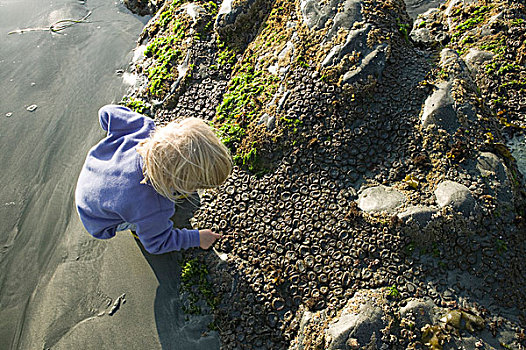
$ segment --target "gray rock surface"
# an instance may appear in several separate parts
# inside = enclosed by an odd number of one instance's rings
[[[424,226],[431,221],[432,215],[438,211],[438,207],[416,206],[411,206],[401,213],[397,215],[400,219],[405,220],[411,219],[417,222],[420,226]]]
[[[347,349],[347,341],[351,338],[356,339],[359,345],[364,345],[370,342],[372,334],[376,334],[376,338],[381,338],[380,330],[384,327],[382,319],[383,312],[381,308],[368,303],[362,305],[358,312],[353,312],[346,309],[345,308],[337,322],[330,325],[327,332],[331,337],[333,339],[328,348],[329,350],[342,349]]]
[[[414,22],[411,32],[409,35],[412,41],[417,45],[426,47],[432,46],[436,44],[442,40],[442,35],[433,32],[424,25],[427,23],[431,23],[435,21],[435,16],[437,16],[440,11],[436,8],[431,8],[424,13],[420,14]]]
[[[426,127],[433,124],[453,134],[459,126],[457,114],[454,108],[454,101],[451,95],[452,82],[443,82],[438,85],[438,89],[426,99],[421,119],[422,126]]]
[[[483,177],[489,177],[494,176],[501,183],[505,183],[508,181],[506,173],[505,166],[502,162],[499,157],[494,154],[490,152],[482,152],[477,159],[476,167],[480,172]]]
[[[513,206],[511,205],[513,201],[513,194],[510,181],[507,174],[507,169],[505,165],[498,156],[490,152],[482,152],[476,160],[476,168],[480,174],[485,180],[488,185],[489,194],[496,198],[500,203],[499,208],[505,212],[500,214],[505,214],[510,216],[510,220],[513,219]]]
[[[336,34],[340,28],[348,29],[352,27],[353,23],[362,20],[361,7],[362,0],[347,0],[343,2],[343,7],[340,0],[331,0],[324,3],[317,0],[302,0],[300,3],[300,8],[304,23],[311,29],[316,30],[324,28],[329,20],[332,19],[332,26],[329,30],[328,37],[331,38]]]
[[[410,34],[410,38],[417,44],[424,46],[429,46],[436,42],[435,41],[434,37],[431,32],[428,28],[422,27],[424,28],[416,28],[412,30]]]
[[[436,197],[437,203],[440,207],[450,206],[468,216],[472,211],[473,212],[476,206],[476,202],[471,193],[467,187],[459,183],[447,180],[440,183],[437,187],[434,193]]]
[[[526,175],[526,135],[516,135],[509,141],[508,145],[513,156],[516,160],[518,169],[522,174],[522,175]]]
[[[269,131],[273,130],[275,127],[275,118],[274,116],[270,116],[266,113],[262,115],[258,123],[258,124],[263,125],[265,125],[266,129]]]
[[[388,44],[382,44],[377,46],[374,50],[367,54],[360,64],[360,66],[345,73],[342,79],[342,84],[350,84],[356,81],[362,81],[366,80],[370,75],[377,80],[381,78],[381,75],[384,69],[387,57],[387,52]]]
[[[464,59],[469,70],[473,73],[478,73],[483,70],[486,63],[492,59],[495,55],[494,53],[487,51],[479,50],[475,48],[470,48]]]
[[[248,0],[240,2],[234,5],[234,0],[224,0],[221,5],[219,9],[215,24],[215,29],[220,30],[221,28],[233,25],[236,21],[239,15],[244,12],[251,6],[255,3],[255,0]]]
[[[400,309],[400,313],[401,317],[409,317],[413,318],[416,324],[416,327],[420,328],[428,324],[433,324],[439,318],[436,314],[437,305],[435,304],[431,298],[427,297],[423,299],[414,299],[409,301],[405,306]]]
[[[362,28],[349,31],[345,44],[334,46],[321,63],[322,67],[327,67],[337,65],[347,56],[353,53],[359,53],[359,57],[363,57],[358,66],[345,73],[342,79],[342,84],[350,84],[356,81],[364,80],[371,76],[377,79],[380,78],[386,63],[388,44],[379,44],[373,49],[368,47],[367,42],[368,34],[373,28],[372,24],[367,24]]]
[[[150,15],[155,14],[158,9],[164,4],[164,0],[147,0],[149,1],[141,0],[122,0],[123,4],[131,11],[141,16]]]
[[[359,194],[358,203],[358,207],[362,210],[368,212],[392,211],[403,204],[406,200],[405,195],[395,189],[381,185],[375,187],[371,187],[364,190]]]
[[[367,44],[367,37],[372,28],[372,24],[367,24],[362,28],[356,29],[350,31],[347,37],[345,44],[339,45],[334,46],[326,57],[322,62],[322,66],[325,67],[338,64],[345,56],[351,53],[356,52],[368,51]]]

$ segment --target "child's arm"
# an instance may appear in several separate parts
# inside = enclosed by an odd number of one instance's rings
[[[156,215],[151,215],[143,219],[136,222],[137,228],[137,235],[144,247],[149,253],[156,254],[160,254],[200,246],[200,235],[198,230],[190,229],[179,229],[173,227],[173,223],[169,218],[170,216],[163,217],[161,214]]]
[[[199,230],[200,243],[200,247],[203,249],[207,249],[211,247],[216,240],[221,238],[223,236],[220,234],[215,233],[208,229],[204,229],[206,230]]]

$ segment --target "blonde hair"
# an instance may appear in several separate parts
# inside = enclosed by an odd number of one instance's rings
[[[229,151],[216,135],[210,126],[200,119],[191,117],[185,119],[173,121],[161,127],[156,128],[152,134],[138,145],[136,149],[143,159],[143,172],[144,178],[141,183],[149,182],[158,193],[171,200],[175,201],[194,192],[198,189],[214,188],[222,184],[230,174],[232,170],[232,158]]]

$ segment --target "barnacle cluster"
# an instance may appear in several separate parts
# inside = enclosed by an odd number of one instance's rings
[[[427,296],[440,307],[453,308],[459,303],[489,313],[482,304],[491,299],[499,305],[525,310],[524,214],[520,187],[525,185],[511,157],[506,158],[503,135],[487,104],[479,97],[461,63],[461,58],[445,50],[440,64],[434,54],[415,48],[403,30],[409,21],[401,1],[261,1],[233,1],[231,13],[220,13],[214,29],[187,46],[191,75],[163,101],[152,101],[152,114],[160,124],[180,116],[197,116],[210,121],[221,131],[239,162],[228,181],[217,189],[205,192],[193,222],[196,227],[209,227],[225,236],[214,248],[228,256],[226,264],[217,264],[217,257],[210,252],[193,251],[186,253],[207,263],[212,290],[222,299],[213,311],[224,348],[287,348],[300,328],[299,310],[323,311],[333,319],[357,290],[389,287],[398,294],[390,299],[394,310],[411,298]],[[450,79],[446,96],[456,102],[445,105],[458,116],[456,131],[451,133],[436,125],[423,125],[421,118],[425,104],[441,82]],[[441,330],[418,327],[390,327],[377,342],[393,348],[404,348],[420,339],[438,349],[444,341]],[[360,190],[381,185],[398,190],[404,197],[401,206],[389,212],[363,212],[356,205]],[[469,192],[474,207],[437,206],[436,187],[448,179]],[[466,329],[476,331],[483,322],[468,313],[459,314]],[[423,223],[399,214],[417,206],[425,206]],[[331,67],[322,63],[332,51],[330,62],[339,62]],[[231,37],[245,27],[241,42]],[[250,166],[260,157],[265,158],[264,166]],[[356,22],[347,27],[337,27],[350,18]],[[348,81],[334,78],[350,72]],[[261,86],[250,85],[257,78]]]

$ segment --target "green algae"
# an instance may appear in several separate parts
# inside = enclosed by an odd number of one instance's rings
[[[219,302],[219,298],[214,295],[212,288],[207,278],[208,274],[208,270],[205,264],[196,258],[185,260],[181,266],[181,291],[186,292],[188,296],[189,305],[183,307],[185,313],[192,314],[201,314],[202,310],[198,304],[200,300],[204,300],[210,309],[214,310],[217,306]]]
[[[393,285],[387,288],[388,292],[387,296],[397,299],[401,297],[401,294],[395,285]]]
[[[154,37],[153,41],[149,43],[144,53],[145,56],[153,59],[153,63],[146,70],[150,84],[149,85],[149,93],[155,97],[162,97],[167,93],[171,83],[178,78],[177,64],[185,57],[186,48],[192,44],[186,39],[201,40],[207,38],[211,35],[213,27],[213,21],[217,15],[218,9],[217,4],[212,1],[197,1],[196,3],[204,9],[207,13],[201,15],[198,20],[192,23],[184,11],[180,11],[181,6],[189,1],[185,0],[174,0],[160,15],[148,30],[149,36]],[[189,71],[184,79],[191,78],[194,65],[189,65]],[[193,33],[190,38],[190,28],[194,28]]]
[[[256,144],[253,140],[248,144],[243,144],[244,139],[248,136],[247,128],[253,128],[258,119],[263,113],[263,102],[268,101],[277,88],[276,82],[277,78],[262,71],[256,71],[254,67],[247,63],[240,68],[235,76],[231,79],[229,87],[223,98],[222,103],[218,106],[215,121],[215,125],[219,131],[219,135],[224,144],[229,147],[233,155],[236,164],[248,167],[251,171],[257,168],[258,153],[256,149]]]
[[[409,43],[409,32],[411,28],[411,25],[407,23],[403,23],[399,20],[401,19],[397,19],[397,22],[399,33],[401,33],[405,40]]]
[[[524,91],[526,88],[526,80],[522,81],[516,80],[511,80],[511,81],[504,83],[499,86],[498,90],[501,94],[505,89],[512,88],[516,89],[519,91]]]
[[[280,119],[285,127],[286,128],[292,132],[294,134],[296,134],[298,132],[299,128],[302,124],[302,122],[300,119],[288,118],[284,116],[280,118]]]
[[[232,150],[234,148],[241,142],[246,133],[245,129],[241,127],[240,123],[234,118],[230,118],[221,124],[217,130],[219,131],[218,135],[223,143]],[[235,157],[238,155],[236,154],[233,156]]]
[[[485,325],[485,321],[482,317],[474,315],[463,310],[451,310],[440,320],[445,323],[446,326],[450,326],[458,330],[467,330],[472,333],[484,329]]]
[[[156,62],[146,70],[150,82],[149,91],[153,96],[160,96],[168,90],[169,86],[166,82],[175,79],[174,71],[176,63],[183,57],[182,49],[178,47],[180,42],[185,38],[185,27],[182,22],[175,20],[169,36],[158,36],[149,44],[144,52],[144,56],[153,58]]]
[[[144,101],[127,96],[124,96],[122,100],[118,103],[125,106],[137,112],[137,113],[144,114],[148,112],[150,107],[149,104],[145,103]]]
[[[438,325],[434,325],[432,326],[428,324],[422,328],[422,339],[425,345],[431,350],[443,350],[443,344],[447,337],[444,333],[443,328]]]
[[[497,250],[498,254],[502,254],[508,250],[508,248],[506,242],[500,239],[496,239],[495,245],[496,245]]]
[[[456,33],[454,36],[458,36],[462,34],[461,32],[463,32],[464,32],[473,28],[484,21],[486,18],[486,14],[490,11],[491,7],[489,6],[482,6],[478,8],[477,8],[468,19],[463,22],[455,27],[456,30],[461,31]]]
[[[501,38],[498,40],[493,40],[489,42],[480,45],[479,48],[482,50],[484,50],[492,52],[498,55],[501,55],[505,53],[506,49],[506,45],[505,38]]]
[[[232,65],[236,63],[237,61],[237,57],[238,53],[236,49],[235,48],[231,48],[226,45],[226,43],[220,42],[218,42],[218,46],[220,50],[217,56],[217,63],[220,65],[225,65],[229,64]]]
[[[256,142],[253,142],[252,148],[246,150],[241,150],[238,154],[234,155],[233,160],[238,166],[242,166],[246,168],[257,176],[261,176],[268,173],[269,169],[263,164],[257,148]]]

